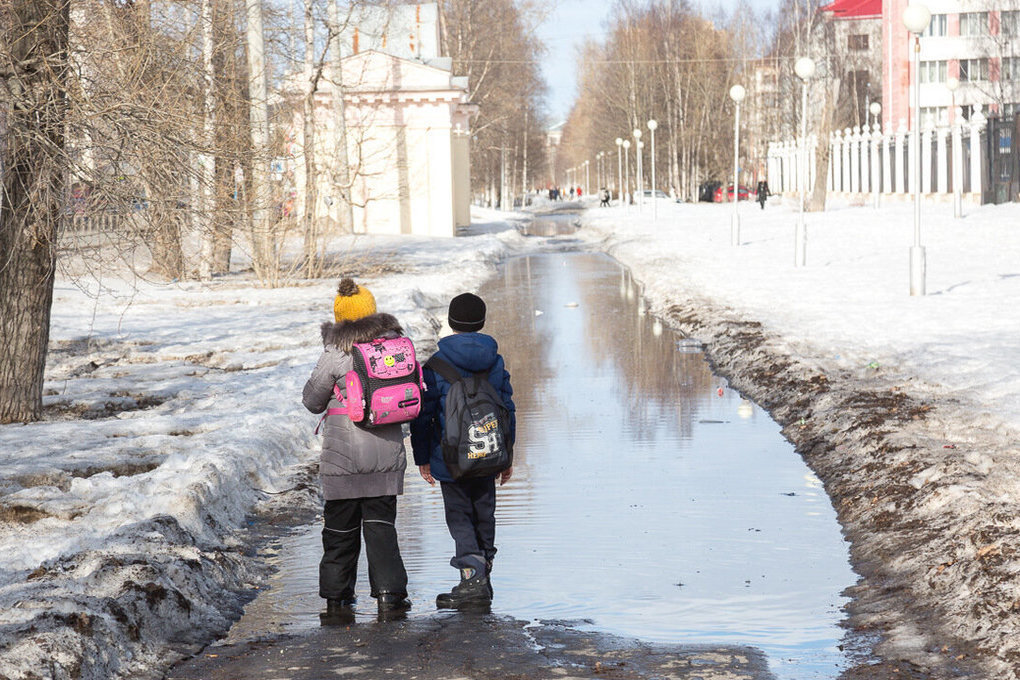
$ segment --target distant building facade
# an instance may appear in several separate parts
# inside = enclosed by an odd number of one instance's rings
[[[478,107],[469,102],[467,78],[453,76],[451,60],[440,55],[438,9],[436,4],[356,6],[341,34],[343,60],[340,79],[344,100],[344,118],[355,233],[453,236],[457,227],[470,224],[470,122]],[[338,89],[332,70],[327,64],[315,95],[315,164],[318,170],[318,186],[314,188],[317,219],[337,219],[334,180],[338,166],[339,141],[333,99]],[[286,88],[293,113],[287,128],[292,152],[297,211],[302,213],[305,193],[303,109],[300,104],[307,82],[302,73],[290,75]]]
[[[954,120],[953,103],[963,109],[965,119],[979,108],[984,115],[1012,116],[1020,105],[1020,3],[1015,0],[934,0],[925,4],[933,15],[928,28],[920,38],[919,67],[921,124],[944,124]],[[908,0],[886,0],[882,17],[884,66],[883,81],[884,121],[895,128],[910,117],[913,90],[912,65],[914,38],[903,25],[902,16]],[[959,82],[955,95],[945,86],[950,78],[957,78]]]

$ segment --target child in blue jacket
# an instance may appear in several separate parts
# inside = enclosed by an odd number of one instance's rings
[[[460,571],[460,582],[448,593],[439,594],[436,601],[439,608],[487,605],[492,600],[492,590],[489,578],[495,554],[495,478],[499,477],[501,486],[511,478],[512,466],[496,476],[453,481],[442,456],[441,438],[445,427],[444,416],[445,400],[450,384],[427,365],[423,370],[426,386],[421,413],[411,424],[411,441],[414,459],[422,477],[431,485],[439,481],[443,497],[447,525],[455,544],[455,554],[449,563]],[[515,438],[515,408],[509,374],[494,338],[480,331],[484,325],[486,309],[484,301],[474,294],[466,293],[454,297],[449,306],[448,323],[454,334],[439,340],[437,356],[454,366],[464,375],[486,371],[490,383],[499,392],[510,414],[510,445]]]

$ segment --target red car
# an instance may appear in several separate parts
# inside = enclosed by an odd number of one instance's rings
[[[748,200],[750,195],[749,189],[743,185],[739,185],[738,190],[738,200]],[[715,191],[713,199],[714,201],[719,203],[723,202],[722,186],[720,186]],[[732,202],[733,198],[733,186],[731,183],[727,188],[727,193],[726,202]]]

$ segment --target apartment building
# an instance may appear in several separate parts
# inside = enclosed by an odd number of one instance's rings
[[[1020,0],[932,0],[924,3],[931,13],[931,23],[919,39],[919,88],[922,126],[947,123],[955,120],[953,106],[961,107],[965,119],[980,107],[984,115],[1012,116],[1020,106]],[[902,14],[909,0],[887,0],[882,17],[884,125],[897,128],[909,120],[913,94],[912,62],[915,38],[903,25]],[[947,85],[955,78],[959,84],[954,92]]]

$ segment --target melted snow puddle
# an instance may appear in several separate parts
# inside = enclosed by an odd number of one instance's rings
[[[762,649],[779,679],[836,678],[846,661],[838,646],[843,635],[842,590],[856,581],[832,506],[821,486],[767,414],[732,390],[711,371],[697,343],[677,336],[644,312],[638,287],[614,261],[603,255],[554,253],[513,259],[481,293],[488,303],[487,331],[497,338],[513,378],[519,425],[514,480],[499,490],[494,612],[524,620],[576,620],[593,629],[660,643],[746,645]],[[416,616],[434,616],[434,597],[454,584],[457,573],[447,565],[453,546],[445,527],[439,490],[426,486],[410,463],[405,494],[399,501],[398,527]],[[312,526],[283,541],[272,590],[256,600],[230,635],[236,640],[273,629],[293,631],[318,625],[317,564],[321,552],[319,526]],[[360,618],[375,619],[363,563],[359,585]]]

